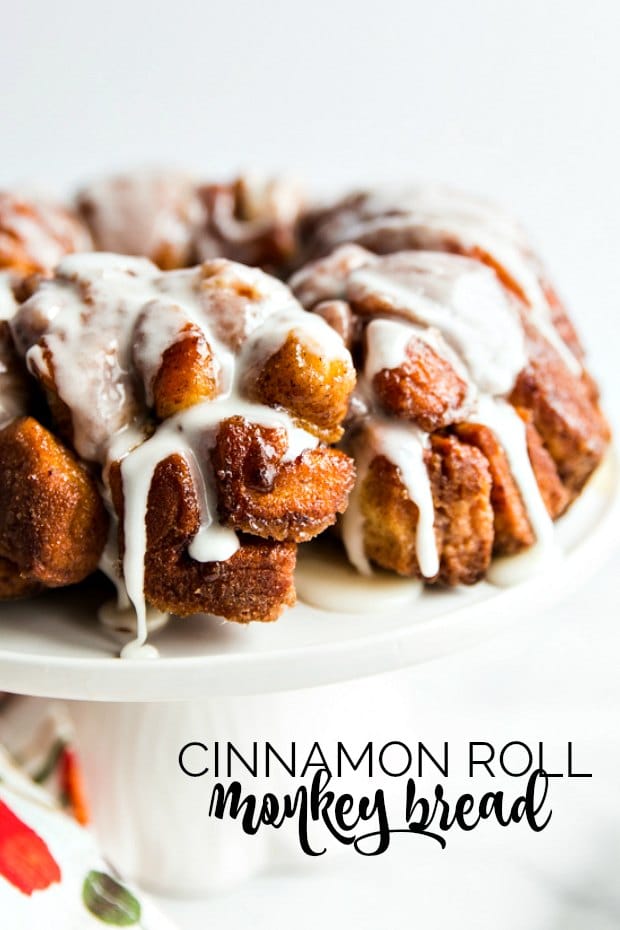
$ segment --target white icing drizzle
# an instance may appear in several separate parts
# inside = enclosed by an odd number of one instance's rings
[[[134,360],[143,380],[147,404],[152,407],[154,401],[153,390],[155,379],[161,367],[165,351],[186,336],[196,332],[191,319],[181,307],[164,299],[158,298],[146,304],[136,322],[134,332],[133,352]],[[158,319],[158,326],[152,326],[152,318]]]
[[[523,333],[517,313],[493,272],[478,262],[464,257],[434,252],[410,252],[402,256],[397,254],[378,259],[350,275],[347,291],[349,295],[358,297],[366,293],[377,293],[388,303],[392,312],[423,326],[435,328],[463,361],[473,381],[480,390],[495,394],[505,393],[513,387],[516,372],[520,371],[526,360]]]
[[[9,272],[4,272],[0,271],[0,321],[5,321],[11,319],[15,314],[18,305],[13,292],[12,285],[13,275]]]
[[[380,297],[383,316],[372,318],[366,329],[367,350],[363,375],[357,388],[358,432],[350,448],[356,459],[358,478],[341,526],[343,539],[351,563],[366,576],[371,570],[364,548],[364,519],[361,504],[361,489],[371,461],[382,454],[398,468],[400,479],[419,511],[415,550],[423,578],[433,578],[440,569],[433,524],[434,514],[431,485],[423,458],[429,436],[413,424],[383,415],[372,387],[373,377],[381,370],[398,368],[406,358],[410,339],[421,338],[448,361],[468,386],[467,398],[457,417],[488,425],[494,432],[505,451],[535,536],[537,558],[547,557],[554,545],[554,531],[529,460],[525,424],[505,399],[527,360],[523,331],[513,303],[491,270],[474,260],[457,255],[419,251],[368,259],[366,266],[352,270],[346,284],[346,294],[363,308],[366,296],[372,311]],[[509,577],[506,568],[501,577]]]
[[[434,327],[425,328],[419,325],[386,318],[376,318],[369,323],[366,331],[367,351],[364,367],[364,375],[370,382],[381,370],[392,370],[402,366],[408,359],[408,348],[413,338],[422,341],[451,366],[451,367],[469,387],[469,377],[466,369],[458,355],[451,349],[438,329]],[[471,404],[469,395],[462,407],[463,416]]]
[[[320,317],[305,313],[284,285],[257,270],[222,260],[178,272],[160,272],[150,261],[100,253],[72,257],[62,262],[53,281],[45,282],[19,312],[13,329],[32,371],[48,372],[50,363],[58,392],[71,411],[75,446],[85,458],[102,463],[104,484],[111,464],[120,460],[124,497],[124,587],[136,614],[136,640],[124,648],[122,656],[143,657],[148,628],[148,612],[144,597],[144,564],[147,544],[145,516],[152,477],[158,464],[173,455],[180,455],[190,466],[200,514],[200,526],[188,549],[190,557],[202,563],[229,560],[240,547],[236,532],[219,524],[210,456],[220,422],[236,415],[249,422],[285,431],[286,441],[285,462],[318,445],[317,437],[294,425],[289,413],[247,400],[248,377],[279,349],[290,333],[327,359],[351,359],[337,334]],[[218,395],[168,418],[147,438],[142,390],[151,399],[153,381],[166,348],[180,338],[188,323],[198,328],[212,350],[219,376]],[[100,566],[118,584],[114,552],[108,550]],[[121,586],[118,608],[127,607]]]
[[[80,192],[78,200],[87,216],[97,247],[105,251],[135,255],[145,255],[154,259],[160,258],[163,249],[174,254],[176,265],[186,264],[190,254],[194,229],[202,222],[203,212],[194,179],[184,173],[164,170],[150,170],[97,179]]]
[[[364,367],[364,373],[369,380],[384,369],[390,370],[398,368],[406,362],[408,355],[408,348],[411,341],[415,337],[425,339],[426,333],[421,327],[415,328],[411,325],[394,320],[379,318],[371,321],[367,328],[367,351]]]
[[[475,419],[490,428],[498,438],[508,460],[511,472],[518,486],[533,531],[539,544],[546,545],[554,539],[553,523],[549,515],[541,495],[530,460],[527,447],[526,425],[513,407],[503,399],[480,396]]]
[[[392,242],[394,248],[416,248],[453,251],[455,243],[460,251],[478,250],[489,255],[519,286],[530,308],[532,320],[541,333],[556,350],[570,370],[577,374],[581,373],[581,365],[553,325],[551,309],[541,281],[541,269],[519,224],[496,207],[482,199],[438,185],[428,185],[393,191],[386,190],[367,196],[351,210],[345,210],[340,218],[336,215],[327,225],[324,234],[332,246],[347,241],[361,241],[373,246],[373,238],[381,234]]]
[[[232,395],[199,404],[163,422],[153,436],[128,454],[121,463],[125,504],[125,554],[123,560],[123,573],[129,597],[136,610],[138,639],[145,640],[147,629],[144,595],[144,563],[147,543],[145,517],[151,481],[157,465],[171,455],[179,454],[190,464],[201,516],[200,527],[188,550],[190,557],[201,562],[227,561],[239,549],[239,540],[234,530],[220,525],[217,518],[217,501],[209,461],[208,452],[216,437],[217,425],[228,417],[241,416],[250,422],[286,430],[287,438],[285,461],[295,460],[304,450],[316,447],[318,439],[305,431],[292,425],[289,414],[262,405],[245,402],[241,397]]]
[[[516,556],[497,559],[490,567],[487,579],[501,585],[511,585],[546,564],[555,551],[555,535],[553,523],[542,497],[529,456],[525,424],[513,407],[503,399],[480,396],[474,419],[491,429],[498,439],[507,457],[511,472],[519,490],[536,542],[529,550]]]
[[[378,456],[383,456],[398,468],[400,478],[409,498],[419,509],[416,535],[416,555],[421,573],[427,579],[435,577],[439,570],[439,559],[434,530],[434,507],[430,482],[424,459],[425,452],[428,446],[428,434],[413,425],[375,415],[354,443],[352,450],[356,460],[357,477],[355,486],[342,521],[342,537],[350,561],[362,575],[370,575],[372,570],[364,549],[363,516],[360,499],[362,487],[372,460]]]
[[[329,255],[324,258],[311,262],[299,270],[290,278],[289,285],[302,304],[309,309],[321,301],[344,298],[346,294],[346,287],[348,276],[354,269],[366,265],[373,257],[373,253],[357,245],[350,243],[338,247]]]

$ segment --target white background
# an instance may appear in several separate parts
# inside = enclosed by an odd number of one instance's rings
[[[1,145],[0,183],[33,182],[63,190],[110,168],[161,163],[188,166],[207,176],[224,177],[243,167],[293,172],[321,189],[380,180],[435,178],[494,196],[515,211],[528,225],[576,312],[588,325],[587,339],[613,378],[612,331],[620,282],[616,260],[620,235],[620,123],[618,113],[620,6],[612,0],[425,0],[383,0],[215,2],[109,0],[99,4],[69,0],[8,4],[0,32]]]
[[[335,2],[121,2],[6,3],[0,34],[0,184],[31,182],[62,190],[110,168],[159,163],[185,165],[209,177],[229,176],[241,167],[291,171],[321,189],[379,180],[438,178],[492,195],[511,207],[529,226],[583,331],[612,413],[620,400],[619,322],[620,304],[620,121],[618,117],[620,5],[612,0],[518,0]],[[517,850],[504,836],[488,860],[477,849],[457,860],[418,860],[419,881],[413,885],[409,860],[397,856],[372,868],[347,865],[330,878],[275,877],[203,907],[169,904],[186,928],[225,925],[306,926],[408,927],[487,926],[597,930],[618,925],[617,877],[620,807],[613,793],[620,698],[617,671],[620,648],[615,565],[578,597],[546,619],[536,640],[516,637],[412,673],[412,700],[424,730],[454,727],[472,739],[491,721],[502,739],[590,735],[600,762],[598,781],[568,797],[553,847],[522,842]],[[389,711],[390,680],[385,680],[386,715]]]

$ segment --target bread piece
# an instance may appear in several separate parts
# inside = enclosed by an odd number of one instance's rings
[[[519,376],[511,395],[512,404],[530,411],[533,423],[553,461],[571,500],[579,494],[590,476],[602,459],[610,438],[609,427],[592,393],[589,379],[572,373],[553,349],[526,318],[524,324],[527,339],[528,363]]]
[[[55,587],[77,583],[95,570],[107,537],[108,518],[93,478],[68,450],[47,430],[31,417],[23,417],[15,420],[0,431],[0,557],[16,566],[21,581],[10,581],[10,572],[5,573],[0,595],[10,598],[21,585]]]
[[[491,478],[487,462],[479,450],[458,441],[455,437],[435,434],[431,438],[431,445],[426,458],[435,509],[435,534],[440,561],[440,572],[436,580],[448,585],[473,584],[483,576],[490,562],[493,543],[493,511],[491,501]],[[367,557],[380,566],[407,576],[420,576],[416,554],[417,507],[409,498],[395,465],[383,456],[376,456],[371,463],[361,490],[361,506],[364,519],[364,542]]]
[[[240,548],[228,561],[203,563],[191,559],[187,550],[201,523],[191,471],[184,459],[175,454],[160,462],[155,470],[149,493],[146,519],[147,541],[144,588],[146,599],[158,609],[184,616],[202,612],[210,613],[239,622],[275,620],[295,599],[293,572],[295,565],[296,548],[294,544],[242,537]],[[116,509],[120,518],[120,550],[124,551],[123,524],[123,488],[119,464],[111,468],[110,484]]]
[[[506,555],[513,554],[533,544],[535,539],[518,487],[512,475],[506,454],[492,430],[483,425],[468,422],[459,424],[454,428],[459,439],[479,449],[487,461],[492,481],[491,499],[494,515],[494,541],[493,550],[495,555]]]
[[[335,522],[336,514],[344,511],[354,480],[354,470],[352,460],[341,451],[321,447],[307,450],[295,460],[287,462],[281,461],[287,447],[283,431],[251,424],[239,417],[234,417],[220,424],[215,447],[211,455],[217,489],[219,513],[223,523],[239,531],[277,540],[303,542],[312,538]]]
[[[422,429],[429,432],[450,425],[458,418],[467,395],[467,385],[448,361],[423,340],[413,337],[408,344],[405,361],[396,368],[384,369],[374,375],[372,385],[376,395],[386,411],[394,416],[414,422]]]
[[[432,434],[431,439],[431,453],[428,464],[435,508],[435,522],[440,558],[439,580],[448,585],[462,584],[471,585],[483,578],[491,559],[494,534],[491,495],[491,476],[487,461],[479,451],[458,441],[455,437]]]
[[[264,361],[258,374],[245,380],[245,387],[248,396],[264,404],[281,406],[287,410],[310,431],[326,442],[336,442],[342,435],[341,424],[346,414],[350,396],[356,381],[354,370],[348,359],[329,359],[319,354],[291,333],[281,347]]]

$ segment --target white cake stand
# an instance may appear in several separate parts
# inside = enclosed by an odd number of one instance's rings
[[[379,682],[368,680],[351,701],[345,688],[291,694],[300,689],[346,681],[408,666],[455,652],[519,623],[543,621],[543,608],[583,583],[614,550],[620,538],[620,472],[616,455],[610,455],[573,508],[556,526],[562,559],[509,590],[482,583],[466,590],[424,593],[420,598],[387,603],[370,613],[327,612],[300,603],[277,623],[242,627],[206,616],[174,621],[153,637],[162,658],[150,661],[118,660],[119,643],[95,621],[98,593],[61,592],[33,601],[2,605],[0,612],[0,690],[68,700],[82,754],[95,826],[105,855],[135,880],[165,893],[202,894],[227,886],[280,859],[290,861],[295,845],[277,849],[272,838],[244,836],[237,824],[211,821],[206,810],[211,776],[188,778],[178,767],[179,750],[188,741],[232,741],[241,746],[267,739],[282,746],[311,734],[327,743],[341,738],[367,740],[387,701]],[[390,694],[390,714],[397,714],[400,696]],[[336,732],[346,714],[347,732]],[[397,720],[391,719],[391,733],[398,733]],[[277,784],[270,779],[269,790],[279,791]]]

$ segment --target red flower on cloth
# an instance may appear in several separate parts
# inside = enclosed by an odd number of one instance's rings
[[[15,887],[25,894],[30,895],[35,891],[47,889],[51,884],[61,881],[61,871],[46,844],[30,827],[17,817],[7,805],[0,801],[0,874]]]

